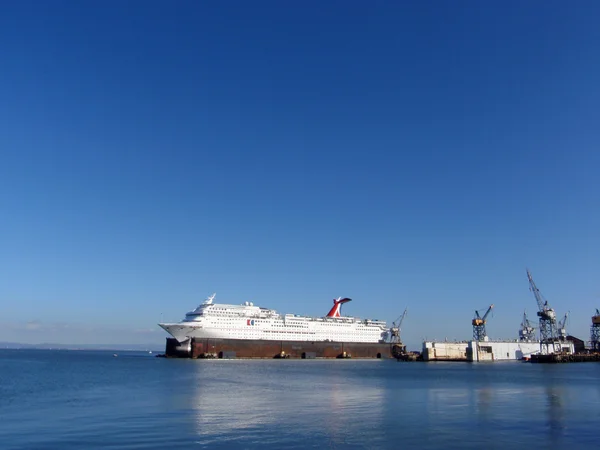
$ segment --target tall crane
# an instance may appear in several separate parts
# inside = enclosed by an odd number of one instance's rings
[[[535,329],[527,317],[526,311],[524,311],[523,318],[519,332],[519,340],[524,342],[528,342],[535,341]]]
[[[486,328],[485,326],[487,321],[487,317],[495,305],[491,304],[483,316],[484,317],[480,316],[479,311],[475,311],[475,316],[472,321],[473,329],[473,339],[476,341],[482,341],[487,337]]]
[[[558,322],[557,326],[557,330],[558,334],[557,335],[559,339],[564,340],[566,339],[567,335],[566,327],[566,323],[568,318],[569,312],[567,312],[561,321]]]
[[[527,274],[530,286],[530,289],[533,293],[538,306],[537,316],[539,317],[540,339],[541,343],[546,345],[550,342],[554,342],[557,337],[557,330],[556,315],[554,310],[542,296],[539,290],[536,286],[531,274],[527,268]]]
[[[401,331],[401,326],[407,313],[407,308],[405,308],[403,314],[394,321],[390,330],[390,341],[392,344],[397,343],[402,343],[400,335]]]
[[[596,308],[596,314],[592,316],[591,337],[592,350],[599,352],[600,350],[600,310]]]

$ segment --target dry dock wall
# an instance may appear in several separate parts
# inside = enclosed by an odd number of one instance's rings
[[[524,358],[528,358],[532,355],[540,352],[540,344],[535,342],[474,342],[469,343],[472,350],[473,361],[491,361],[514,360],[520,360]]]
[[[192,339],[189,343],[182,345],[172,338],[167,338],[165,356],[173,357],[204,358],[208,357],[219,358],[304,358],[308,359],[317,358],[339,358],[343,357],[360,358],[388,358],[392,357],[390,344],[319,342],[289,341],[243,340],[229,339]]]
[[[467,354],[468,342],[423,342],[423,361],[467,361]]]
[[[465,361],[472,362],[495,361],[520,360],[524,358],[529,358],[533,355],[540,353],[540,342],[498,341],[486,341],[482,342],[472,341],[467,342],[423,342],[423,357],[424,361]],[[562,342],[560,346],[560,352],[574,354],[574,345],[570,342]]]

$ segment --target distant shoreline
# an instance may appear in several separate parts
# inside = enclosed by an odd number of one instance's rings
[[[10,343],[2,343],[0,345],[0,349],[5,350],[59,350],[82,351],[132,351],[159,352],[163,350],[159,345],[111,345],[109,344],[105,345],[99,344],[79,345],[57,344],[32,344]]]

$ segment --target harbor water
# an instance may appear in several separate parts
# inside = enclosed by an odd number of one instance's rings
[[[312,448],[409,448],[422,449],[597,448],[597,430],[600,419],[600,364],[537,365],[518,362],[490,363],[399,363],[394,360],[196,360],[155,358],[153,354],[136,352],[72,351],[32,350],[0,350],[0,440],[2,449],[73,449],[86,448],[145,449],[234,448],[247,449]]]

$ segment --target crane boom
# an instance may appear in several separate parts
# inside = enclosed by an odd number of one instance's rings
[[[557,327],[557,334],[559,338],[563,340],[567,338],[567,332],[565,326],[568,318],[569,312],[567,312],[562,320],[558,322]]]
[[[539,318],[540,340],[542,344],[547,346],[549,342],[551,342],[558,337],[556,314],[553,308],[551,308],[547,301],[544,300],[538,288],[537,287],[529,270],[527,268],[527,273],[529,284],[538,305],[538,310],[537,315]]]
[[[560,322],[558,322],[558,327],[560,328],[564,328],[565,325],[568,318],[569,313],[568,311]]]
[[[545,303],[540,293],[538,288],[537,288],[530,272],[527,268],[527,274],[530,286],[530,289],[533,293],[537,302],[539,311],[542,312],[544,311],[544,303]]]
[[[406,307],[402,315],[398,317],[394,322],[393,320],[393,326],[399,328],[400,328],[407,313],[407,309]]]
[[[487,317],[493,308],[494,306],[494,304],[493,304],[491,305],[490,305],[488,309],[482,319],[485,323]]]
[[[407,309],[406,307],[400,319],[398,324],[398,328],[401,328],[401,326],[407,313]]]
[[[407,308],[405,308],[403,314],[395,320],[392,324],[392,326],[389,331],[389,335],[392,343],[401,343],[401,339],[400,335],[401,331],[401,326],[407,313]]]

